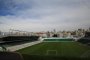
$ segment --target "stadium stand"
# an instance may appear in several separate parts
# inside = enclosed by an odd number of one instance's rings
[[[31,41],[37,41],[39,38],[39,36],[6,36],[8,37],[3,37],[1,42],[0,43],[1,44],[5,44],[9,43],[20,42],[29,41],[33,42]]]
[[[90,44],[90,32],[86,32],[85,35],[85,36],[78,40],[78,42],[80,42],[86,44]]]
[[[22,56],[21,55],[21,54],[13,52],[0,52],[0,60],[24,60]]]

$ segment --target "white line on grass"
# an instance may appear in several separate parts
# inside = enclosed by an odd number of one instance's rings
[[[90,50],[87,51],[80,56],[81,58],[86,57],[86,58],[90,57]]]
[[[46,53],[46,55],[58,55],[58,54],[57,50],[47,50]],[[56,53],[54,54],[49,54],[51,53]]]

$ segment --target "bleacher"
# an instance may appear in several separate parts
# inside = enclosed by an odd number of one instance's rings
[[[78,40],[78,42],[80,42],[86,44],[90,44],[90,32],[86,32],[84,37]]]
[[[1,42],[0,40],[0,44],[5,44],[9,43],[20,42],[29,41],[33,42],[31,41],[37,41],[39,37],[40,36],[6,36],[8,37],[3,37]]]
[[[49,42],[47,41],[52,42],[66,42],[75,41],[71,38],[44,38],[44,42]]]
[[[0,52],[0,60],[24,60],[21,54],[20,53],[12,52]]]

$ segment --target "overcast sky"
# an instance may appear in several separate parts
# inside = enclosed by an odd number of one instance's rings
[[[27,31],[48,31],[48,30],[50,31],[54,29],[59,30],[75,30],[79,28],[85,28],[85,29],[90,27],[90,0],[0,0],[0,30],[3,31],[8,31],[9,29],[13,29]]]

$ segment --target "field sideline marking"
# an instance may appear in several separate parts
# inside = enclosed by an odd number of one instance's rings
[[[80,56],[81,58],[86,57],[90,57],[90,50],[89,50],[85,52]]]

